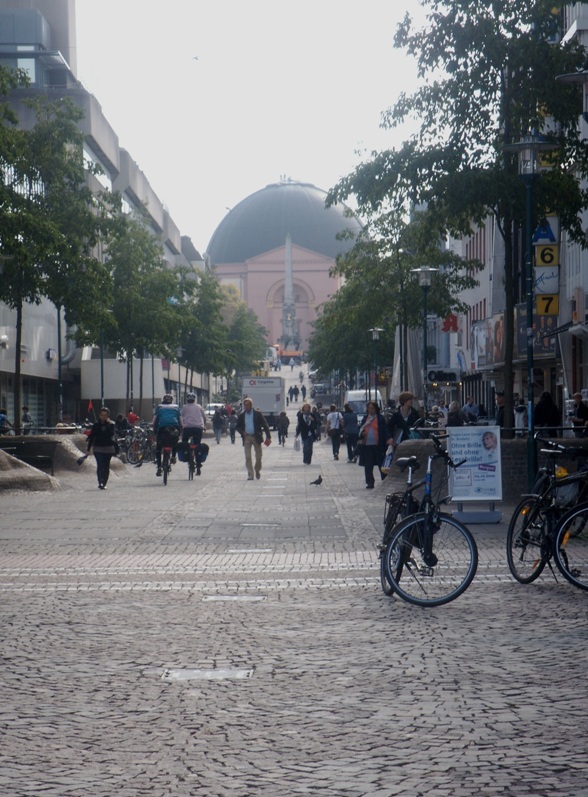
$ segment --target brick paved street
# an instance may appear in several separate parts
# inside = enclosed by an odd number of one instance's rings
[[[117,469],[106,493],[97,490],[91,459],[76,473],[57,473],[64,489],[54,492],[3,491],[0,525],[0,588],[2,629],[0,792],[7,797],[216,797],[320,795],[343,797],[529,795],[559,797],[588,795],[586,651],[588,595],[545,575],[527,588],[510,580],[504,554],[505,524],[472,527],[480,549],[479,573],[467,593],[446,607],[422,610],[381,594],[375,547],[379,539],[386,486],[366,492],[361,468],[332,459],[329,442],[316,445],[314,463],[307,468],[293,450],[291,433],[286,447],[265,449],[261,481],[247,482],[241,444],[213,444],[201,477],[189,483],[184,465],[177,465],[165,489],[151,467]],[[309,484],[320,472],[325,482],[319,487]]]

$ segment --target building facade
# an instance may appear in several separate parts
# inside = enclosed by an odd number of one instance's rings
[[[336,263],[337,255],[345,253],[353,244],[353,240],[337,238],[347,229],[356,234],[362,229],[359,222],[344,206],[325,207],[326,192],[310,184],[284,180],[268,186],[246,198],[230,211],[214,232],[205,254],[206,260],[221,282],[236,286],[241,297],[268,331],[267,344],[279,343],[283,336],[283,307],[288,300],[288,274],[291,269],[292,295],[295,318],[290,320],[295,323],[294,335],[303,351],[307,348],[309,337],[320,306],[337,291],[341,281],[329,273]]]
[[[164,258],[169,267],[183,266],[197,271],[204,268],[204,262],[188,236],[183,236],[129,152],[120,147],[118,137],[106,118],[97,99],[85,89],[76,76],[75,0],[0,0],[0,65],[26,70],[31,86],[11,93],[10,101],[23,127],[34,125],[32,113],[25,103],[26,99],[40,93],[55,99],[66,96],[82,109],[84,115],[78,126],[85,135],[84,156],[87,163],[98,164],[103,171],[99,178],[88,173],[89,185],[97,190],[106,188],[120,193],[125,213],[140,213],[148,227],[161,244]],[[58,324],[57,309],[47,301],[37,305],[25,305],[21,354],[23,404],[28,406],[37,426],[52,426],[61,415],[64,420],[84,420],[90,403],[96,407],[103,397],[114,412],[127,412],[129,399],[143,417],[150,417],[153,406],[168,389],[180,396],[186,381],[185,369],[151,354],[145,362],[121,363],[117,355],[96,347],[74,348],[63,320]],[[0,302],[0,401],[8,410],[9,417],[14,419],[19,408],[14,407],[14,363],[15,313]],[[192,386],[201,401],[209,399],[209,376],[191,375]],[[61,402],[58,388],[60,384],[64,387]]]

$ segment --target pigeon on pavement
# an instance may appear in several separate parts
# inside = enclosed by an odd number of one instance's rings
[[[319,475],[318,478],[310,483],[312,485],[321,485],[323,480],[321,475]]]

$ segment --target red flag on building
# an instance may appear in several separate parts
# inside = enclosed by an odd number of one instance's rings
[[[93,404],[91,398],[88,403],[87,412],[93,411]]]

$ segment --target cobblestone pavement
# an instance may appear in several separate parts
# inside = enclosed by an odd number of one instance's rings
[[[0,696],[0,792],[8,797],[189,797],[285,797],[309,794],[336,797],[527,795],[554,797],[588,795],[586,663],[588,595],[547,575],[526,588],[510,580],[504,554],[505,524],[472,527],[480,549],[480,569],[470,589],[454,603],[435,609],[419,609],[381,594],[375,549],[379,539],[386,486],[365,492],[361,469],[332,459],[329,442],[316,445],[313,465],[304,467],[290,437],[285,449],[274,443],[265,453],[261,480],[247,482],[241,445],[213,445],[201,477],[190,483],[179,464],[165,489],[150,465],[113,475],[107,492],[97,491],[91,460],[76,474],[63,475],[63,491],[52,493],[3,492],[0,525],[0,614],[2,621]],[[320,472],[325,482],[319,487],[309,484]]]

